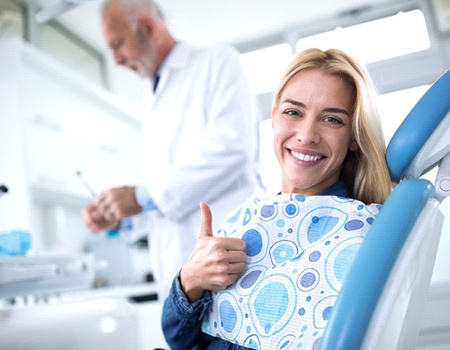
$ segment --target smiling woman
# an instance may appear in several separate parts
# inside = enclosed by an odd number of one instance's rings
[[[286,101],[294,101],[302,107],[294,109],[290,107],[284,115],[292,119],[292,115],[301,112],[303,123],[312,112],[322,122],[315,125],[327,125],[326,129],[333,129],[333,134],[338,134],[339,145],[334,145],[333,149],[328,151],[335,153],[339,150],[343,141],[345,150],[338,167],[338,179],[345,183],[351,197],[358,199],[366,203],[376,202],[381,203],[385,200],[391,189],[388,170],[384,159],[385,149],[385,144],[379,116],[375,104],[376,95],[370,78],[363,67],[350,56],[341,51],[332,49],[325,51],[314,49],[308,49],[297,55],[286,69],[274,93],[273,101],[272,124],[275,128],[278,113],[284,110]],[[305,154],[329,157],[326,153],[313,153],[309,150]],[[312,144],[317,144],[318,129],[311,129],[315,132]],[[275,140],[275,152],[282,167],[278,148]],[[344,130],[351,133],[345,137]],[[274,127],[274,138],[278,132]],[[298,149],[294,149],[295,152],[301,153]],[[302,97],[309,100],[301,101]]]
[[[272,121],[274,132],[274,145],[276,154],[282,169],[282,193],[301,193],[307,195],[312,195],[320,193],[339,180],[341,166],[348,152],[356,150],[358,146],[352,138],[352,126],[350,112],[354,103],[354,95],[353,88],[340,78],[324,74],[319,70],[306,70],[296,74],[281,94],[279,104],[274,107]]]
[[[197,243],[191,256],[174,280],[170,294],[165,303],[162,322],[166,339],[171,348],[184,349],[282,349],[292,345],[306,349],[317,348],[343,281],[357,251],[391,189],[391,184],[385,159],[383,136],[377,111],[374,107],[375,96],[370,80],[363,67],[342,51],[310,49],[297,55],[286,69],[274,94],[272,116],[275,155],[282,169],[281,192],[276,195],[259,191],[233,212],[214,235],[211,227],[212,215],[206,203],[201,204],[202,220]]]

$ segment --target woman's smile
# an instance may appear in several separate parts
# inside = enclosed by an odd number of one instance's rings
[[[316,162],[324,158],[324,156],[315,154],[310,154],[299,152],[295,152],[297,151],[290,150],[292,156],[303,162]]]

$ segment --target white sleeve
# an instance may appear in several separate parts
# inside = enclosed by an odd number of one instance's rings
[[[198,203],[202,201],[211,202],[233,190],[239,180],[250,173],[256,173],[255,163],[258,145],[258,130],[255,113],[255,105],[239,60],[239,56],[233,49],[229,49],[215,50],[209,62],[208,72],[209,76],[208,82],[209,86],[204,87],[205,95],[203,99],[206,121],[204,131],[199,140],[192,140],[192,144],[188,145],[190,152],[188,159],[178,158],[172,172],[169,172],[166,182],[164,197],[154,197],[158,207],[166,216],[175,219],[179,219],[198,209]]]

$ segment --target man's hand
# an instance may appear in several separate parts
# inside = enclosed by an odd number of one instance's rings
[[[142,212],[142,207],[137,202],[135,195],[135,187],[123,186],[125,187],[113,188],[101,193],[94,201],[99,211],[103,216],[105,220],[113,221],[136,215]]]
[[[227,238],[213,237],[212,228],[212,215],[207,203],[200,204],[202,214],[200,231],[197,242],[192,254],[189,259],[181,270],[180,279],[182,289],[190,302],[200,299],[204,290],[218,290],[223,289],[235,282],[246,267],[245,261],[247,257],[244,251],[246,244],[242,239],[236,238]]]
[[[105,219],[102,213],[98,209],[97,204],[91,203],[84,207],[81,213],[81,218],[82,222],[90,231],[94,233],[98,233],[104,230],[115,228],[119,226],[120,220],[109,220]]]

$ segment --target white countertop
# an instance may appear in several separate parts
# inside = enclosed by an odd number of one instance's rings
[[[157,287],[155,283],[144,283],[140,284],[120,285],[115,286],[111,286],[71,292],[61,294],[60,298],[62,302],[74,302],[93,299],[104,298],[124,298],[141,296],[153,294],[156,294],[157,290]]]

